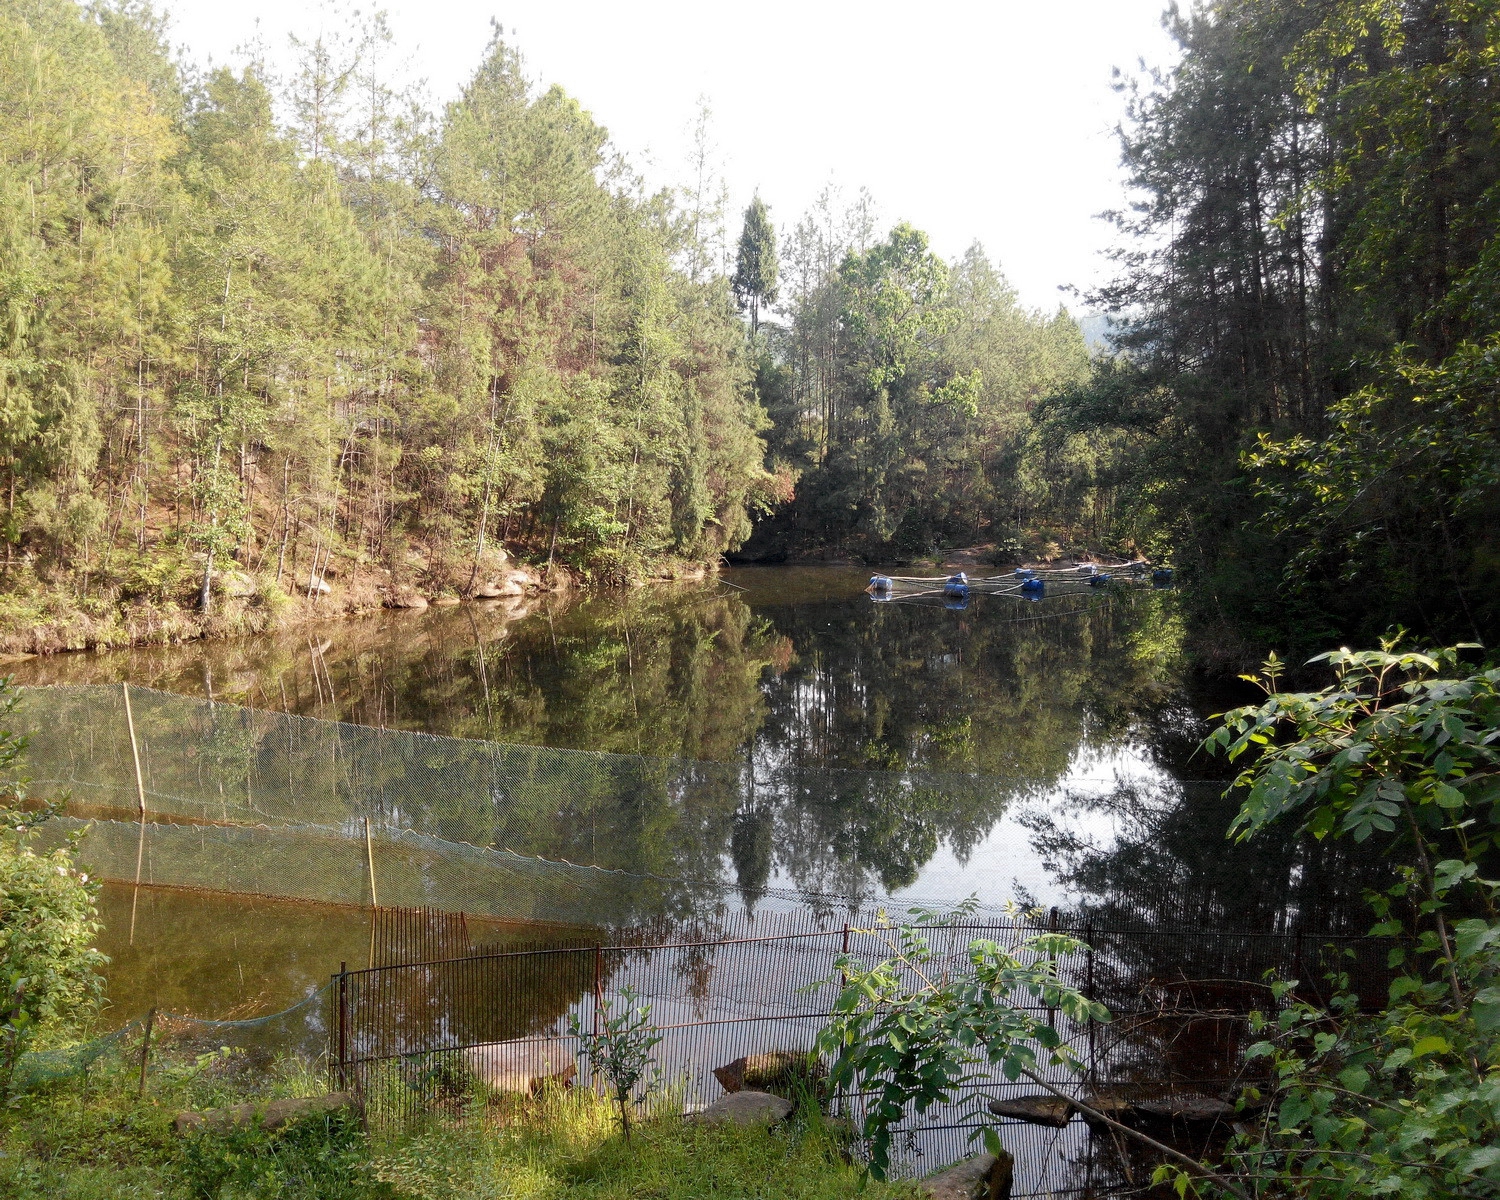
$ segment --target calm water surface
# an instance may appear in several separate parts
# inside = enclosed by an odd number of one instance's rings
[[[1234,804],[1222,798],[1221,765],[1195,751],[1211,715],[1243,697],[1193,686],[1182,667],[1175,595],[1155,590],[1054,592],[1039,603],[982,595],[957,612],[933,598],[877,605],[863,592],[867,571],[841,568],[737,568],[704,585],[389,613],[246,640],[27,660],[14,669],[19,683],[129,683],[341,721],[535,745],[813,769],[960,773],[987,777],[983,788],[924,788],[875,806],[834,786],[789,796],[737,795],[720,820],[639,834],[693,848],[740,886],[945,902],[975,894],[987,903],[1088,904],[1134,924],[1223,924],[1255,928],[1319,920],[1359,885],[1344,863],[1279,838],[1236,849],[1223,838]],[[115,957],[111,989],[121,1012],[154,1003],[209,1014],[277,1006],[325,980],[341,959],[357,959],[369,922],[356,911],[178,894],[140,897],[113,887],[106,898],[104,948]],[[134,936],[121,936],[133,909]]]

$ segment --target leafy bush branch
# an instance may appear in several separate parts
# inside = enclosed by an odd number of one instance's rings
[[[1247,791],[1234,828],[1242,838],[1290,817],[1313,837],[1382,838],[1398,864],[1397,883],[1370,898],[1377,920],[1371,933],[1393,939],[1388,962],[1395,972],[1383,1010],[1365,1013],[1346,976],[1337,977],[1333,1001],[1321,1006],[1299,997],[1297,980],[1274,985],[1281,1012],[1252,1018],[1259,1039],[1247,1056],[1270,1064],[1270,1094],[1262,1119],[1232,1144],[1230,1155],[1259,1194],[1330,1198],[1394,1195],[1411,1197],[1500,1196],[1500,884],[1482,874],[1494,862],[1500,824],[1500,669],[1463,673],[1464,645],[1427,653],[1402,650],[1394,637],[1374,651],[1340,650],[1320,657],[1334,668],[1335,683],[1317,692],[1278,692],[1281,665],[1272,658],[1258,680],[1268,694],[1264,703],[1228,712],[1207,745],[1247,764],[1236,782]]]

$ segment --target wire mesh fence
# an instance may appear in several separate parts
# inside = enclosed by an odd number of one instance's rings
[[[535,1090],[547,1081],[597,1087],[570,1031],[572,1021],[593,1032],[626,997],[651,1006],[650,1022],[662,1039],[652,1052],[659,1082],[692,1109],[742,1085],[788,1091],[829,1016],[843,955],[872,964],[891,956],[896,931],[883,911],[863,911],[838,921],[812,912],[732,916],[666,940],[659,930],[636,930],[620,942],[491,952],[472,947],[462,956],[395,962],[341,972],[333,981],[330,1055],[335,1084],[360,1094],[372,1121],[398,1125],[434,1111],[458,1114],[475,1091],[490,1096]],[[1085,946],[1059,964],[1064,981],[1107,1003],[1115,1017],[1108,1025],[1078,1024],[1049,1012],[1082,1065],[1081,1074],[1049,1067],[1045,1077],[1071,1094],[1111,1095],[1147,1105],[1168,1097],[1232,1097],[1245,1080],[1246,1014],[1277,1007],[1266,978],[1303,979],[1299,994],[1330,971],[1355,968],[1356,984],[1377,989],[1388,939],[1232,935],[1179,929],[1174,969],[1157,970],[1152,934],[1062,925],[1054,914],[945,923],[923,929],[934,957],[926,969],[934,977],[963,969],[974,940],[989,940],[1025,958],[1030,937],[1047,930],[1073,933]],[[1017,1161],[1017,1196],[1084,1189],[1130,1169],[1108,1138],[1093,1138],[1082,1119],[1050,1124],[994,1116],[987,1105],[1036,1092],[1036,1084],[982,1071],[946,1102],[908,1119],[898,1133],[897,1152],[903,1171],[917,1173],[973,1153],[978,1130],[995,1125]],[[439,914],[407,913],[381,917],[399,936],[381,935],[389,952],[444,953],[461,946]],[[863,1097],[842,1099],[840,1115],[860,1122]]]

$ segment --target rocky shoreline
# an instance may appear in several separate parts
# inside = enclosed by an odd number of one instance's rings
[[[382,609],[419,610],[474,601],[493,602],[614,587],[585,579],[560,566],[539,567],[498,556],[469,588],[429,587],[410,577],[399,581],[388,568],[307,574],[281,584],[237,570],[214,572],[212,601],[206,613],[185,600],[78,598],[64,591],[39,587],[29,594],[0,594],[0,663],[55,653],[175,644],[203,639],[250,636],[324,621],[367,615]],[[669,562],[647,577],[628,580],[628,587],[673,581],[701,581],[717,573],[717,565]]]

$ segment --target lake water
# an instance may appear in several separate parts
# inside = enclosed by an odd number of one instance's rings
[[[126,682],[223,701],[363,724],[525,744],[748,765],[748,778],[789,763],[820,778],[870,771],[976,777],[980,785],[893,790],[887,802],[834,786],[763,796],[752,786],[717,813],[668,813],[612,830],[609,854],[659,873],[712,871],[751,895],[769,889],[947,904],[974,895],[991,907],[1014,901],[1066,909],[1081,904],[1119,924],[1279,929],[1323,921],[1358,894],[1359,878],[1337,848],[1308,848],[1283,835],[1236,847],[1224,839],[1235,803],[1222,797],[1222,764],[1196,750],[1214,713],[1247,697],[1194,683],[1181,662],[1177,598],[1171,591],[1058,589],[1038,603],[981,595],[956,612],[934,597],[878,604],[863,592],[868,572],[842,568],[737,568],[706,584],[386,613],[251,639],[28,660],[14,667],[20,684]],[[270,1011],[323,982],[342,960],[358,960],[370,926],[359,910],[111,885],[104,906],[113,998],[122,1017],[154,1003],[202,1015]]]

